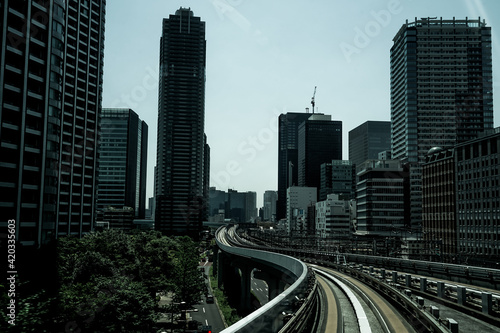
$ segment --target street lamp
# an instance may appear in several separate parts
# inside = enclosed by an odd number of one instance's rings
[[[186,302],[182,301],[180,303],[176,303],[172,302],[171,305],[171,333],[173,332],[173,306],[176,305],[180,305],[182,306],[186,304]],[[184,328],[185,330],[185,326],[184,324]]]

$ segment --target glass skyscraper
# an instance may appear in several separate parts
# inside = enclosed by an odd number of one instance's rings
[[[316,198],[320,196],[321,164],[329,162],[333,160],[342,160],[342,121],[331,121],[331,115],[316,114],[312,114],[308,119],[299,125],[298,130],[298,186],[305,187],[314,187],[318,190]]]
[[[411,210],[411,223],[418,226],[421,222],[422,193],[421,166],[429,149],[436,146],[447,147],[475,138],[477,134],[493,127],[491,28],[479,19],[446,20],[433,18],[422,18],[403,25],[394,38],[391,50],[391,136],[392,158],[408,162],[410,166]]]
[[[297,186],[298,182],[298,128],[300,124],[309,118],[313,114],[309,113],[288,112],[288,113],[279,115],[278,160],[278,198],[276,212],[276,219],[278,220],[286,218],[287,212],[287,188],[291,186]]]
[[[16,239],[26,246],[40,246],[59,236],[70,235],[79,237],[92,230],[95,211],[95,193],[97,162],[98,121],[101,110],[105,9],[105,0],[71,1],[56,0],[46,1],[3,1],[0,10],[0,122],[0,226],[6,226],[8,220],[16,220]]]
[[[160,45],[160,68],[157,155],[155,194],[156,205],[155,218],[155,229],[169,235],[187,235],[197,238],[202,226],[202,220],[207,217],[208,177],[209,150],[204,133],[205,69],[206,61],[205,23],[189,9],[180,8],[176,13],[163,20],[163,30]]]
[[[125,206],[133,209],[135,218],[145,218],[146,184],[148,126],[144,121],[140,120],[138,115],[132,109],[110,109],[104,108],[102,112],[99,148],[99,157],[97,203],[97,209],[102,210],[109,207],[120,208]]]

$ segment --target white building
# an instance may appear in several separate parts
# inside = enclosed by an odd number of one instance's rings
[[[326,200],[316,203],[316,234],[323,238],[337,238],[341,236],[347,236],[350,231],[350,200],[339,200],[339,195],[335,194],[329,194]]]
[[[316,187],[304,187],[292,186],[287,189],[287,232],[301,232],[307,230],[307,208],[313,205],[317,202],[317,191]]]

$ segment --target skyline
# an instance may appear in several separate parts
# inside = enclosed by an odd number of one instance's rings
[[[127,0],[107,2],[104,61],[103,108],[116,107],[131,107],[149,126],[147,198],[153,195],[153,169],[156,162],[156,135],[157,131],[159,46],[162,20],[181,7],[188,7],[206,23],[207,61],[205,109],[205,130],[211,150],[211,174],[210,185],[220,190],[234,189],[240,192],[257,191],[257,206],[261,208],[264,190],[277,190],[278,143],[277,126],[279,113],[302,112],[311,107],[311,98],[316,85],[316,112],[332,115],[332,120],[343,121],[343,159],[348,159],[348,132],[368,120],[390,120],[390,84],[389,55],[392,39],[404,23],[422,17],[485,19],[487,25],[492,27],[494,91],[498,89],[499,40],[500,18],[487,14],[500,10],[500,3],[493,1],[452,1],[441,2],[401,0],[379,1],[360,1],[342,4],[317,1],[314,7],[305,1],[298,1],[291,5],[279,0],[269,3],[240,0],[171,1],[167,4],[156,0],[147,1],[148,6]],[[494,127],[498,126],[498,108],[494,103]]]

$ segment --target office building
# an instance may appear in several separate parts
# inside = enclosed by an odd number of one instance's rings
[[[359,165],[358,180],[356,192],[356,208],[357,234],[362,235],[374,235],[386,237],[400,236],[404,229],[408,227],[406,223],[408,211],[408,170],[399,160],[368,160]]]
[[[105,0],[76,1],[3,1],[0,10],[1,37],[0,42],[0,190],[1,226],[5,228],[8,220],[16,220],[16,239],[25,246],[40,246],[58,237],[68,235],[80,237],[92,230],[94,220],[97,159],[98,124],[101,105],[103,67]]]
[[[197,239],[202,227],[202,222],[207,216],[208,202],[207,166],[209,152],[204,131],[205,78],[206,58],[205,23],[189,9],[181,8],[164,20],[160,46],[160,65],[157,152],[155,195],[156,204],[155,211],[155,229],[167,235],[187,235]]]
[[[318,197],[320,186],[320,176],[321,164],[329,162],[333,160],[342,160],[342,121],[332,121],[330,115],[314,114],[299,125],[298,130],[298,186],[303,187],[314,187],[318,189]]]
[[[97,210],[102,210],[111,207],[117,208],[128,207],[132,208],[134,218],[145,219],[147,152],[148,126],[144,121],[140,120],[138,115],[132,109],[115,109],[103,108],[101,116],[101,124],[99,144],[99,157],[97,197]]]
[[[269,221],[274,222],[276,219],[276,206],[278,195],[277,196],[277,191],[268,190],[264,192],[263,199],[263,221]]]
[[[500,127],[486,132],[477,139],[459,144],[455,147],[456,181],[456,198],[458,242],[458,253],[460,257],[460,261],[480,265],[496,265],[500,251]]]
[[[349,200],[355,198],[356,176],[355,164],[348,160],[333,160],[330,162],[321,164],[320,169],[320,183],[319,200],[322,201],[327,199],[328,194],[336,194],[340,195],[341,199]]]
[[[278,142],[278,184],[277,219],[278,220],[286,218],[287,214],[286,210],[287,196],[287,188],[291,186],[297,186],[298,182],[298,128],[300,124],[309,118],[312,114],[308,113],[288,112],[288,113],[279,115]]]
[[[422,181],[423,185],[422,192],[422,228],[425,244],[425,258],[431,260],[438,260],[443,258],[447,261],[456,255],[457,251],[457,229],[456,210],[455,163],[454,148],[446,149],[435,147],[429,150],[425,162],[422,166]]]
[[[366,122],[351,130],[348,135],[349,139],[349,160],[355,165],[359,165],[369,159],[378,159],[378,154],[383,151],[390,150],[391,148],[391,121],[366,121]]]
[[[349,238],[350,234],[350,214],[350,201],[348,200],[341,199],[338,194],[328,194],[327,199],[316,203],[316,235],[322,238],[334,239],[338,241],[340,238],[345,239]]]
[[[257,216],[256,197],[256,192],[239,192],[236,190],[229,189],[227,193],[226,207],[227,207],[226,213],[226,217],[237,223],[254,223]]]
[[[287,222],[286,229],[289,234],[305,236],[308,229],[312,229],[307,225],[310,223],[315,223],[313,218],[310,222],[307,215],[308,211],[308,207],[315,207],[317,200],[317,189],[313,187],[304,187],[292,186],[287,189]]]
[[[479,132],[493,128],[491,30],[484,21],[477,19],[447,20],[432,18],[422,18],[410,23],[406,22],[394,37],[391,49],[391,132],[392,158],[409,162],[411,187],[411,223],[415,226],[421,224],[422,206],[422,176],[421,163],[424,162],[426,153],[433,147],[446,147],[475,138]]]
[[[225,212],[227,208],[226,206],[227,198],[227,192],[220,190],[218,190],[214,187],[210,187],[209,192],[209,217],[212,216],[220,214],[222,212],[220,211]]]

